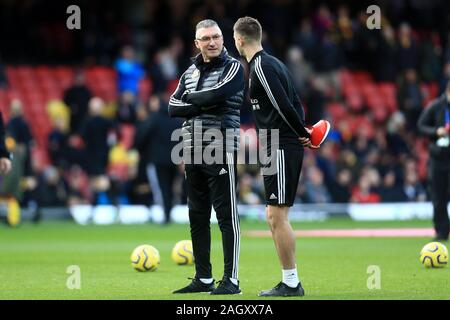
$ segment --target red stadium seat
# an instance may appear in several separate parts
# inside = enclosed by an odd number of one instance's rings
[[[347,100],[347,103],[350,109],[351,110],[355,112],[360,112],[363,108],[363,100],[359,93],[355,93],[355,94],[350,96]]]
[[[379,108],[376,108],[372,110],[372,113],[376,122],[380,123],[384,123],[387,120],[389,113],[387,109],[383,107]]]
[[[39,85],[42,83],[54,80],[55,77],[53,76],[52,71],[49,67],[45,66],[41,66],[36,68],[34,73],[37,81],[37,83],[35,84]]]
[[[341,70],[339,74],[340,81],[343,87],[344,86],[348,84],[353,84],[353,77],[351,73],[347,70]]]
[[[374,83],[370,82],[364,82],[359,85],[359,87],[362,93],[367,100],[367,97],[378,94],[378,89],[376,85]]]
[[[35,77],[34,69],[28,66],[18,66],[16,70],[18,76],[22,79],[34,79]]]
[[[350,119],[349,120],[349,125],[353,136],[358,135],[364,135],[369,138],[371,138],[374,136],[375,132],[373,125],[373,122],[366,116],[357,116]]]
[[[347,111],[344,105],[340,103],[330,103],[326,105],[326,110],[331,118],[333,123],[335,123],[347,116]]]
[[[355,83],[361,84],[369,82],[373,82],[373,78],[371,74],[369,72],[365,71],[357,71],[352,74]]]

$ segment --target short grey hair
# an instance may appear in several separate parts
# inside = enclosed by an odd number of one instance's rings
[[[218,27],[218,26],[217,22],[211,19],[207,19],[200,21],[196,26],[196,31],[197,31],[201,28],[208,28],[216,26]]]

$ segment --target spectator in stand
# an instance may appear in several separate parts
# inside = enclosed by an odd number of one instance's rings
[[[365,160],[370,151],[374,146],[372,141],[367,136],[367,135],[360,134],[355,136],[354,136],[351,142],[351,147],[359,161],[361,163],[365,162]]]
[[[340,167],[347,168],[351,171],[351,175],[352,177],[356,177],[358,166],[358,159],[355,154],[350,148],[344,147],[345,148],[341,148],[338,157],[336,165]]]
[[[108,161],[109,150],[111,145],[110,135],[112,131],[116,129],[116,124],[112,121],[103,117],[104,104],[103,100],[97,97],[93,97],[89,102],[89,114],[81,128],[81,136],[85,145],[85,157],[84,166],[91,180],[93,190],[96,192],[96,203],[98,203],[100,198],[107,202],[105,193],[109,188],[110,184],[106,176],[106,168]]]
[[[183,43],[179,37],[173,37],[168,47],[163,48],[157,51],[154,57],[153,62],[150,68],[150,74],[153,81],[153,94],[159,94],[163,93],[167,90],[167,86],[170,81],[178,79],[180,75],[180,70],[179,65],[183,63],[179,61],[184,48]]]
[[[361,174],[359,178],[357,186],[352,190],[351,198],[350,201],[354,203],[376,203],[380,202],[381,198],[379,194],[373,191],[372,192],[371,179],[367,174]]]
[[[165,93],[168,85],[168,79],[166,79],[161,67],[159,63],[160,55],[159,57],[159,52],[157,52],[150,67],[149,74],[152,80],[153,87],[152,88],[153,94],[160,94]]]
[[[371,188],[372,191],[378,194],[379,194],[380,189],[381,185],[381,178],[379,173],[377,169],[368,165],[362,169],[361,175],[366,175],[369,177]]]
[[[419,180],[418,175],[416,170],[405,170],[403,186],[403,193],[406,201],[411,202],[426,201],[426,192]]]
[[[68,141],[67,140],[68,137],[65,131],[65,124],[63,119],[58,118],[53,121],[53,127],[48,137],[48,150],[50,157],[51,161],[56,167],[61,168],[66,168],[68,164],[67,162],[65,150]]]
[[[81,167],[77,165],[73,165],[70,169],[68,173],[68,177],[66,181],[68,182],[67,199],[67,203],[69,207],[73,205],[84,204],[89,204],[90,190],[84,186],[83,181],[85,175]]]
[[[165,216],[165,224],[170,223],[170,214],[173,204],[173,184],[179,172],[178,166],[173,163],[171,157],[171,153],[173,148],[179,141],[172,141],[171,136],[173,131],[180,128],[182,121],[175,119],[169,117],[167,109],[160,106],[167,103],[157,96],[150,97],[150,109],[152,112],[144,123],[139,126],[135,136],[134,147],[138,150],[144,150],[148,153],[143,155],[147,162],[147,175],[150,183],[154,198],[154,202],[164,208]]]
[[[397,156],[400,154],[406,154],[410,151],[406,140],[406,120],[405,115],[401,112],[395,112],[388,121],[387,126],[387,132],[386,137],[388,149],[390,154]]]
[[[0,54],[0,89],[6,88],[8,85],[8,81],[6,73],[6,69],[2,62],[2,59]]]
[[[305,202],[310,203],[327,203],[331,202],[331,197],[325,184],[324,183],[324,178],[323,174],[317,166],[307,167],[307,177],[305,183],[304,181],[305,187]]]
[[[67,205],[68,195],[68,185],[57,168],[52,166],[48,166],[43,172],[38,179],[38,186],[36,189],[36,198],[39,199],[39,205],[42,207],[64,207]]]
[[[324,4],[321,4],[313,15],[313,24],[315,32],[318,34],[319,38],[322,38],[324,34],[332,28],[334,21],[333,22],[333,17],[330,10],[328,6]]]
[[[346,5],[341,5],[337,11],[336,23],[335,24],[337,35],[339,38],[339,42],[344,54],[345,58],[345,66],[351,68],[351,61],[352,57],[351,56],[355,47],[354,38],[353,22],[351,19],[349,9]]]
[[[6,127],[6,130],[9,136],[10,136],[14,139],[17,146],[21,151],[24,155],[24,176],[32,176],[31,159],[31,147],[33,142],[33,138],[28,122],[24,119],[22,101],[15,99],[11,101],[10,115],[10,119]]]
[[[33,164],[36,164],[31,157],[31,148],[34,141],[28,124],[24,117],[22,104],[20,100],[15,99],[11,103],[10,116],[10,120],[6,126],[6,130],[9,136],[13,138],[16,144],[13,160],[13,166],[21,166],[19,176],[19,185],[20,190],[18,198],[22,206],[26,206],[34,216],[38,215],[38,202],[35,193],[37,185],[37,181],[35,177],[35,173],[33,169]]]
[[[64,93],[64,103],[69,107],[70,113],[70,133],[73,134],[78,133],[81,124],[86,116],[88,109],[88,103],[92,96],[91,92],[87,86],[86,86],[84,73],[82,71],[78,71],[75,75],[73,85],[67,89]]]
[[[299,93],[303,95],[304,91],[305,91],[306,85],[308,79],[312,74],[313,70],[311,65],[306,61],[304,59],[303,53],[302,49],[297,46],[293,46],[289,48],[287,55],[287,61],[286,65],[290,71],[293,77],[294,85]]]
[[[148,157],[150,153],[149,147],[147,144],[137,145],[136,142],[137,134],[145,131],[146,123],[149,116],[149,110],[146,104],[140,105],[137,109],[137,116],[135,136],[134,139],[135,139],[133,147],[137,149],[139,156],[139,161],[136,175],[132,181],[130,181],[130,185],[128,195],[131,203],[136,204],[141,204],[149,206],[152,204],[152,194],[147,175],[147,169]]]
[[[442,49],[439,40],[439,35],[435,32],[430,32],[432,33],[424,38],[421,43],[420,62],[420,71],[421,79],[426,82],[437,81],[441,72],[441,63]]]
[[[345,203],[349,202],[351,194],[350,193],[350,188],[352,180],[352,173],[348,168],[344,168],[339,170],[337,174],[336,179],[332,181],[330,188],[332,199],[333,202],[338,203]]]
[[[331,182],[334,178],[336,174],[336,155],[334,151],[335,144],[331,141],[327,141],[327,143],[323,144],[316,154],[315,153],[317,168],[323,173],[325,184],[327,187],[331,185]]]
[[[136,108],[137,110],[136,97],[131,92],[126,91],[121,94],[117,110],[117,114],[116,119],[118,123],[125,124],[134,124],[136,121]]]
[[[353,51],[353,55],[351,57],[351,65],[352,69],[356,70],[360,70],[362,69],[367,70],[374,71],[373,67],[376,65],[378,56],[377,55],[377,38],[379,33],[374,31],[367,28],[367,14],[365,10],[360,10],[357,14],[354,39],[355,43],[355,47]]]
[[[103,100],[97,97],[93,97],[89,103],[89,114],[81,129],[81,136],[84,142],[89,160],[87,165],[88,169],[88,174],[94,176],[104,174],[108,158],[108,154],[110,146],[108,142],[108,135],[114,127],[114,123],[103,116],[104,104]]]
[[[316,36],[313,31],[311,21],[309,18],[301,19],[300,27],[299,25],[298,30],[294,31],[293,43],[301,48],[304,54],[306,61],[314,62],[317,57],[315,52],[318,40]]]
[[[134,49],[130,46],[126,46],[122,49],[121,56],[115,63],[115,68],[118,74],[118,86],[119,94],[128,91],[132,93],[136,97],[138,97],[139,87],[139,81],[145,76],[144,70],[141,64],[136,61]]]
[[[400,202],[405,201],[405,197],[401,187],[397,181],[397,177],[395,171],[391,170],[384,175],[382,185],[380,189],[381,202]]]
[[[253,186],[253,180],[252,176],[248,173],[244,173],[239,177],[238,198],[240,202],[241,203],[251,205],[255,205],[263,203],[261,198],[256,191]]]
[[[335,95],[340,91],[340,83],[338,69],[344,64],[343,53],[341,46],[338,41],[338,37],[335,32],[330,29],[327,29],[316,46],[314,68],[320,73],[319,76],[330,92]]]
[[[404,23],[400,25],[399,29],[398,44],[399,42],[398,61],[397,61],[400,71],[404,71],[408,69],[415,69],[418,67],[419,57],[419,52],[417,44],[413,37],[411,28],[408,23]]]
[[[321,86],[321,82],[320,77],[312,76],[306,81],[305,85],[304,90],[299,92],[302,96],[303,100],[305,104],[304,106],[306,109],[306,116],[305,114],[307,124],[312,124],[316,123],[320,120],[326,118],[324,113],[326,98],[324,94],[324,90]]]
[[[377,58],[379,67],[375,70],[378,81],[383,81],[394,82],[397,80],[398,70],[397,60],[398,52],[398,45],[395,38],[395,33],[393,28],[389,25],[382,27],[381,34],[380,45],[379,43]]]
[[[408,130],[412,131],[416,133],[417,131],[417,121],[423,108],[423,99],[417,74],[414,69],[407,69],[404,73],[403,79],[399,88],[398,97],[399,109],[405,114],[407,122]]]

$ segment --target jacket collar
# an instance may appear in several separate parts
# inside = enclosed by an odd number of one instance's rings
[[[249,62],[250,65],[256,58],[266,52],[263,50],[259,50],[261,51],[256,52],[252,58]]]
[[[227,50],[224,46],[223,49],[219,56],[215,58],[211,59],[211,60],[209,63],[205,63],[201,54],[201,53],[192,58],[193,63],[197,66],[208,64],[211,65],[218,65],[226,61],[228,54]]]

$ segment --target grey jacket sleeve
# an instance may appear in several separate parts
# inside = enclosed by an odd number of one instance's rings
[[[201,113],[201,109],[196,105],[191,103],[187,103],[181,100],[185,91],[184,78],[185,74],[183,74],[179,81],[178,85],[175,91],[170,98],[168,108],[168,112],[170,117],[179,117],[190,118],[197,115]]]

